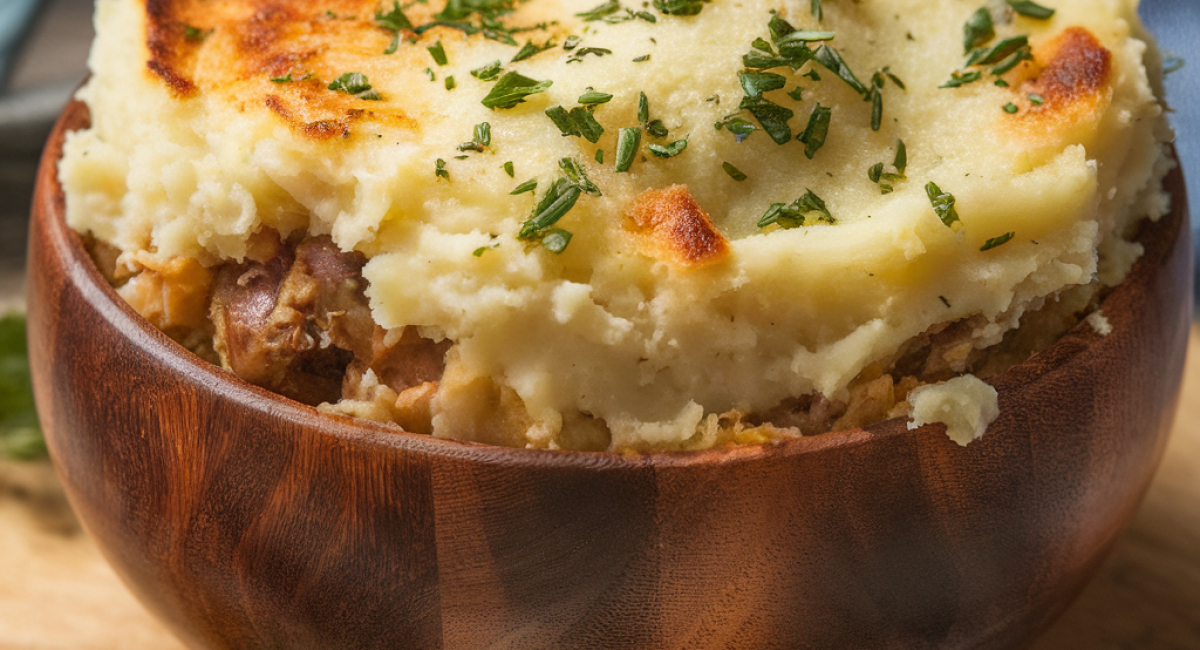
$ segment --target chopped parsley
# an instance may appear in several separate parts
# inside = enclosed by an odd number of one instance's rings
[[[651,56],[650,54],[646,54],[634,58],[631,62],[644,62],[650,60]]]
[[[641,135],[641,128],[635,127],[619,128],[616,150],[615,172],[628,172],[639,148]]]
[[[653,5],[657,10],[666,15],[685,16],[689,16],[699,14],[708,0],[653,0]]]
[[[569,35],[565,40],[562,49],[566,51],[570,51],[574,49],[582,40],[581,36],[573,35]]]
[[[605,130],[598,122],[589,110],[584,107],[576,107],[569,112],[561,106],[556,105],[545,110],[545,114],[552,120],[563,136],[581,136],[593,143],[597,142]]]
[[[502,70],[502,66],[500,60],[495,61],[470,71],[472,76],[483,81],[491,81],[496,79]]]
[[[431,68],[427,67],[423,71],[429,78],[431,82],[436,80],[436,75]]]
[[[1009,114],[1014,114],[1019,112],[1019,107],[1015,104],[1010,102],[1006,104],[1002,107],[1005,112]]]
[[[760,228],[765,228],[772,225],[777,225],[783,229],[792,229],[809,224],[808,217],[813,216],[813,223],[836,224],[836,219],[832,216],[823,200],[809,189],[805,194],[790,204],[776,203],[772,204],[756,224]]]
[[[557,46],[553,41],[547,41],[540,45],[534,44],[531,40],[527,40],[525,44],[510,61],[510,63],[515,63],[529,58],[539,53]]]
[[[644,92],[640,92],[637,116],[639,123],[651,136],[659,138],[666,137],[669,132],[668,130],[660,119],[650,119],[648,99]]]
[[[594,156],[595,159],[598,164],[604,164],[604,154],[602,149],[597,149]]]
[[[609,0],[587,11],[574,14],[581,18],[586,22],[597,21],[616,13],[620,11],[621,7],[618,0]]]
[[[964,55],[969,55],[971,51],[988,43],[995,37],[994,23],[990,12],[987,7],[982,7],[974,12],[964,25]]]
[[[446,90],[453,90],[457,85],[454,76],[450,75],[444,79],[444,85]]]
[[[366,75],[358,72],[350,72],[341,75],[328,85],[327,89],[352,95],[361,100],[378,101],[381,97],[378,92],[373,89]]]
[[[798,136],[797,140],[805,144],[805,154],[807,158],[812,159],[825,142],[831,121],[832,109],[828,107],[823,107],[819,102],[813,109],[804,132]]]
[[[571,55],[567,58],[567,63],[577,62],[581,62],[585,56],[590,54],[599,57],[612,54],[611,50],[606,48],[590,47],[585,47],[574,50]]]
[[[931,181],[926,186],[927,194],[935,213],[945,226],[954,230],[961,229],[961,221],[955,207],[956,199],[952,194],[942,191],[938,185]]]
[[[481,257],[486,251],[500,247],[499,241],[490,245],[482,246],[479,247],[473,251],[472,255],[476,257]]]
[[[435,177],[440,178],[450,179],[449,172],[445,169],[446,161],[438,157],[435,164]]]
[[[896,172],[884,172],[884,162],[877,163],[868,170],[868,179],[879,186],[881,194],[888,194],[893,192],[896,184],[907,180],[905,173],[907,162],[907,156],[906,147],[903,141],[899,140],[897,144],[897,149],[893,164]]]
[[[439,66],[445,66],[449,62],[442,43],[439,39],[434,45],[427,47],[427,49],[435,62]]]
[[[472,140],[458,145],[457,149],[460,151],[470,151],[483,152],[491,143],[491,136],[490,123],[484,121],[483,123],[475,125]]]
[[[606,103],[612,100],[613,95],[607,93],[599,92],[590,88],[578,98],[578,102],[582,105],[589,106],[593,106]]]
[[[743,96],[739,108],[748,110],[758,121],[764,130],[776,144],[781,145],[790,141],[792,137],[792,130],[788,123],[795,114],[792,110],[777,104],[763,97]]]
[[[810,7],[810,11],[812,15],[816,17],[819,21],[823,21],[823,11],[822,4],[821,0],[811,0]]]
[[[574,207],[581,194],[586,193],[593,196],[601,196],[601,192],[587,177],[582,167],[574,159],[564,158],[558,163],[563,173],[551,186],[535,206],[531,215],[522,226],[517,235],[518,239],[538,242],[552,253],[559,254],[565,250],[572,237],[571,232],[552,227]]]
[[[677,156],[685,150],[688,143],[688,139],[682,139],[671,142],[668,146],[663,146],[656,144],[649,144],[647,148],[656,156],[665,158],[669,158]]]
[[[493,109],[508,109],[524,102],[527,96],[544,92],[554,83],[550,80],[539,81],[526,77],[516,72],[507,72],[496,84],[488,94],[480,101],[484,106]]]
[[[1031,93],[1026,96],[1032,104],[1036,106],[1044,105],[1045,101],[1044,97],[1035,93]]]
[[[412,24],[402,11],[398,0],[394,0],[392,9],[387,14],[377,9],[374,15],[374,20],[376,25],[393,33],[393,38],[389,46],[385,49],[384,54],[393,54],[398,48],[401,30],[414,30]]]
[[[1055,10],[1037,4],[1029,0],[1007,0],[1007,4],[1017,13],[1023,16],[1040,20],[1045,20],[1050,18],[1055,14]]]
[[[940,85],[939,88],[956,88],[982,79],[982,72],[978,70],[972,70],[965,72],[956,71],[951,74],[951,79]]]
[[[988,239],[980,249],[981,253],[987,251],[1002,245],[1011,240],[1015,235],[1015,231],[1013,232],[1008,232],[1000,236]]]
[[[762,72],[742,71],[737,74],[746,97],[760,97],[762,93],[783,88],[786,83],[786,78],[782,75],[769,72]]]
[[[201,42],[215,31],[211,28],[206,30],[189,25],[184,25],[184,36],[186,40],[194,42]]]
[[[748,178],[746,174],[741,171],[729,162],[722,162],[722,169],[734,180],[738,182],[744,181]]]
[[[726,129],[733,134],[737,143],[741,143],[745,138],[758,129],[755,125],[736,114],[726,116],[723,120],[713,123],[716,130]]]
[[[518,195],[527,192],[531,192],[535,191],[538,185],[538,181],[535,179],[530,179],[520,184],[510,192],[510,195]]]
[[[507,161],[501,166],[507,175],[512,179],[515,175],[515,167],[513,161]]]

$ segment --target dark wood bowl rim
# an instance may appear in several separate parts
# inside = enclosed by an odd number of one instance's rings
[[[105,280],[84,248],[81,237],[66,225],[63,192],[57,176],[57,164],[66,132],[86,127],[89,119],[86,105],[73,99],[61,114],[43,154],[35,200],[43,202],[47,229],[54,252],[63,258],[73,284],[85,292],[86,298],[112,326],[129,334],[130,341],[167,367],[187,374],[244,407],[311,428],[349,444],[375,446],[508,466],[597,468],[601,469],[640,466],[680,467],[751,462],[765,458],[820,453],[827,450],[855,447],[873,441],[918,433],[907,429],[907,418],[895,418],[858,428],[757,445],[720,447],[703,450],[624,453],[512,448],[405,432],[396,425],[326,413],[248,383],[226,371],[195,356],[144,319],[123,300]],[[1166,226],[1175,220],[1169,215],[1143,228],[1138,240],[1144,244],[1169,238],[1167,245],[1147,248],[1125,280],[1107,295],[1101,305],[1114,330],[1107,336],[1097,336],[1083,320],[1046,350],[997,376],[989,384],[1068,347],[1111,345],[1125,320],[1112,318],[1140,287],[1146,284],[1185,229],[1181,226],[1171,233]],[[1186,196],[1181,177],[1173,184],[1169,174],[1166,186],[1172,197],[1172,213],[1186,208]],[[1006,396],[1019,399],[1025,388],[1021,385],[1010,391],[1001,391],[1002,410]],[[1069,357],[1062,368],[1070,368]]]

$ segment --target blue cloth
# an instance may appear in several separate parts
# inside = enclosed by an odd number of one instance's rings
[[[1169,74],[1166,79],[1167,101],[1173,112],[1169,117],[1176,131],[1176,144],[1186,176],[1191,203],[1193,238],[1200,259],[1200,222],[1197,218],[1197,207],[1200,203],[1200,0],[1142,0],[1141,11],[1144,22],[1157,37],[1161,49],[1167,57],[1176,57],[1183,60],[1183,67]],[[1196,278],[1200,280],[1200,267],[1198,265]],[[1196,285],[1200,296],[1200,281]]]

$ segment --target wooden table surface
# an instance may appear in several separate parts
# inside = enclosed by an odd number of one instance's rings
[[[1200,328],[1193,329],[1181,405],[1164,461],[1131,528],[1123,535],[1103,569],[1063,618],[1032,646],[1034,650],[1200,650]],[[180,646],[127,592],[73,518],[49,466],[44,463],[0,463],[0,604],[0,650],[183,650]]]

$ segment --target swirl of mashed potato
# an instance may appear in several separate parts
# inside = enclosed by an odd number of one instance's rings
[[[687,449],[779,439],[904,415],[910,390],[968,373],[984,376],[1024,356],[1086,312],[1104,286],[1120,280],[1141,250],[1124,239],[1138,220],[1165,213],[1163,143],[1171,139],[1157,95],[1158,56],[1136,17],[1136,0],[1046,0],[1045,5],[972,0],[654,0],[458,0],[403,4],[358,0],[99,0],[91,79],[79,95],[91,107],[92,127],[70,134],[61,168],[70,226],[88,235],[100,265],[134,308],[189,347],[252,381],[325,409],[398,423],[409,431],[516,446],[614,450]],[[994,415],[994,403],[962,407]]]

